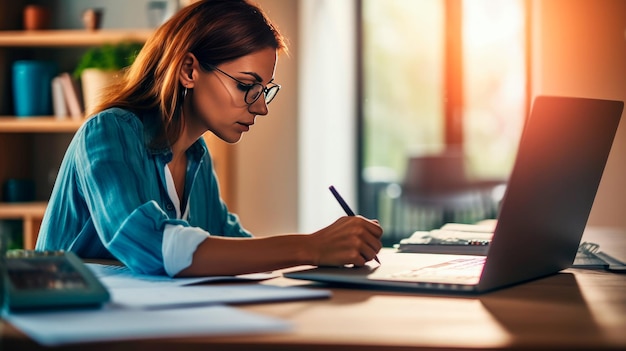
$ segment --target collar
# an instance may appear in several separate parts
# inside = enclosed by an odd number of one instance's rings
[[[173,154],[170,146],[158,147],[151,146],[152,142],[161,130],[161,125],[156,121],[160,121],[160,120],[157,114],[153,112],[147,112],[142,115],[143,127],[144,143],[149,153],[153,155],[162,155],[166,163],[170,162],[173,156]],[[208,153],[208,149],[205,141],[203,137],[201,137],[189,147],[186,152],[188,157],[195,160],[201,159],[204,155]]]

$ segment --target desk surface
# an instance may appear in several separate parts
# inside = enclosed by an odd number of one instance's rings
[[[293,330],[286,333],[224,337],[188,338],[157,340],[144,340],[88,345],[88,350],[166,350],[353,350],[486,349],[626,349],[626,274],[617,274],[600,271],[569,269],[556,275],[513,287],[475,296],[461,296],[434,294],[422,294],[332,287],[333,298],[322,300],[245,305],[242,309],[293,322]],[[37,345],[9,325],[3,324],[1,333],[0,350],[17,350],[38,349]],[[283,286],[304,285],[319,287],[308,282],[277,278],[263,283]],[[626,231],[614,233],[618,239],[626,241]],[[85,344],[68,348],[75,350],[87,349]]]

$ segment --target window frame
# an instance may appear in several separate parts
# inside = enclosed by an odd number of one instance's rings
[[[462,9],[464,0],[444,0],[444,31],[445,35],[444,52],[444,109],[444,143],[446,148],[455,149],[463,152],[464,144],[464,118],[463,113],[464,109],[463,70]],[[357,51],[355,67],[356,71],[356,107],[356,149],[357,153],[356,164],[357,201],[360,209],[371,208],[364,195],[368,189],[363,174],[365,145],[363,135],[365,129],[364,102],[364,54],[363,0],[356,0],[356,47]],[[532,9],[530,1],[523,1],[524,10],[525,54],[525,72],[524,123],[530,111],[531,99],[532,76],[531,67]],[[374,217],[378,214],[364,211],[362,215]]]

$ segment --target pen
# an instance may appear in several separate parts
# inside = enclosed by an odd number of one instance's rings
[[[329,189],[339,203],[340,205],[348,216],[355,216],[355,214],[349,206],[335,188],[332,184],[329,188]],[[380,264],[380,261],[377,256],[374,256],[374,260],[378,263]]]

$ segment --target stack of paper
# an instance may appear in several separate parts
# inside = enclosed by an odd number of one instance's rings
[[[135,274],[125,267],[93,264],[87,264],[111,293],[111,302],[100,309],[32,312],[24,313],[5,313],[6,320],[39,343],[46,346],[56,346],[66,344],[148,338],[203,336],[276,332],[284,332],[290,330],[290,325],[283,321],[246,312],[223,304],[236,304],[326,298],[330,297],[330,292],[326,290],[266,285],[255,283],[278,275],[271,273],[227,277],[172,278],[165,276],[154,276]],[[213,285],[207,283],[237,281],[237,283]]]
[[[493,235],[494,228],[494,224],[468,224],[450,223],[443,226],[439,229],[428,231],[415,231],[409,238],[403,239],[395,246],[400,252],[423,253],[453,254],[474,255],[486,255]]]
[[[89,266],[99,279],[108,289],[112,296],[112,302],[126,307],[147,309],[196,306],[214,304],[237,304],[325,298],[330,297],[330,292],[325,290],[255,284],[249,283],[278,276],[273,273],[266,273],[243,275],[239,276],[186,278],[172,278],[165,276],[142,275],[133,273],[126,267],[90,264]],[[203,283],[229,282],[227,281],[235,281],[241,284],[212,285]]]

